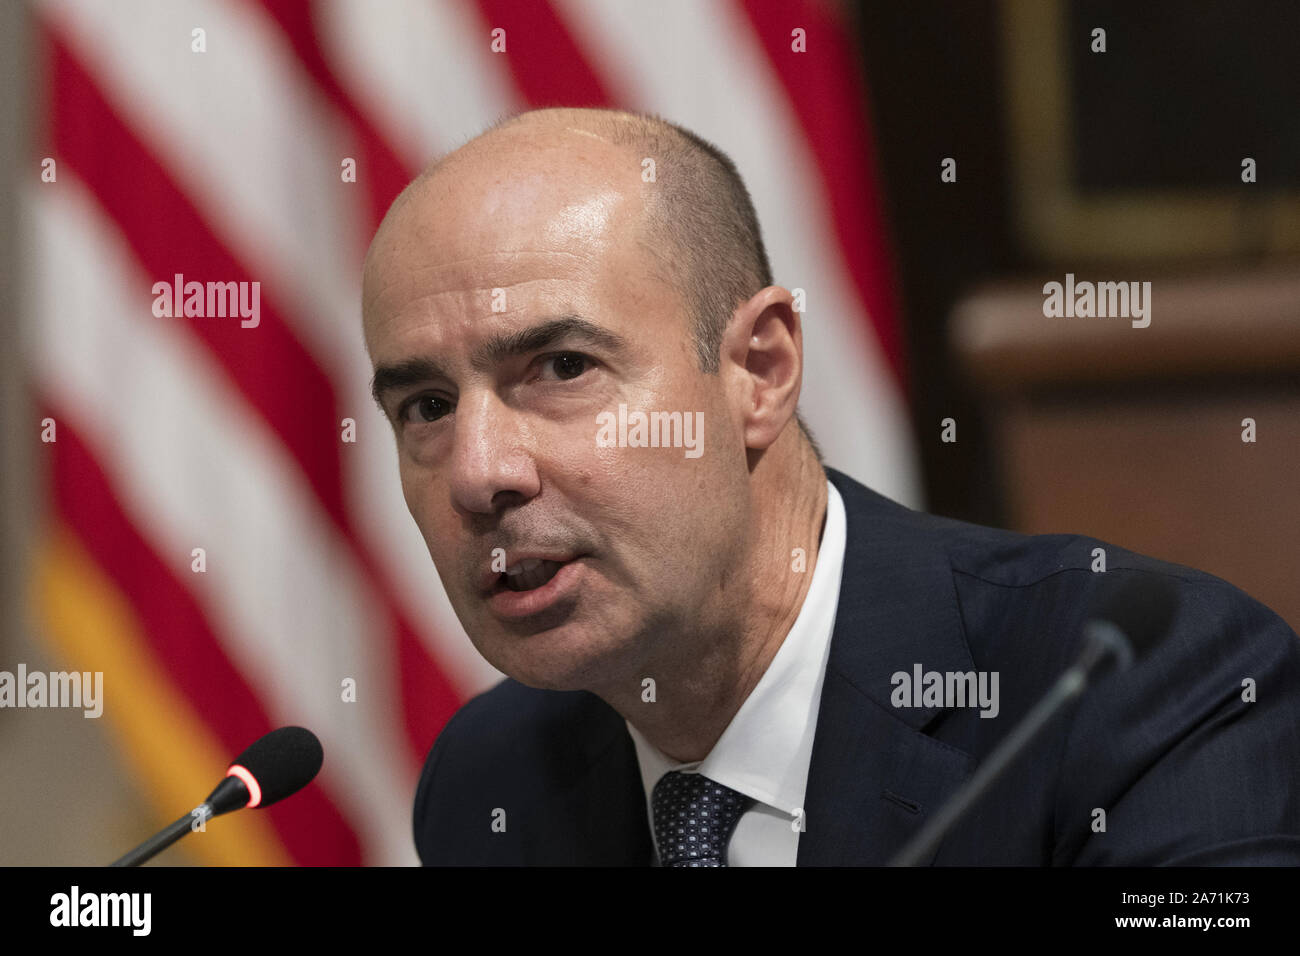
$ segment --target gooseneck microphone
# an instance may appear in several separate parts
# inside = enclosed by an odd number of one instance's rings
[[[984,761],[973,775],[887,865],[894,866],[915,866],[933,852],[943,838],[1054,717],[1088,688],[1091,680],[1113,666],[1119,672],[1127,669],[1153,649],[1167,632],[1177,606],[1177,594],[1163,577],[1138,575],[1103,590],[1097,610],[1083,626],[1084,646],[1075,663]]]
[[[203,803],[113,863],[114,867],[136,866],[149,859],[216,816],[243,808],[267,807],[303,788],[315,778],[323,763],[323,750],[316,735],[302,727],[285,726],[268,733],[249,746],[230,766],[225,777]]]

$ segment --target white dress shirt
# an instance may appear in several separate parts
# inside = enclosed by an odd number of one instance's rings
[[[673,770],[694,771],[754,799],[754,805],[741,816],[726,851],[730,866],[795,866],[798,849],[797,815],[802,811],[825,671],[836,614],[846,542],[846,525],[843,501],[829,480],[826,517],[810,586],[795,621],[767,669],[703,762],[679,764],[650,744],[630,722],[626,725],[635,745],[653,839],[654,828],[650,800],[654,786],[665,773]]]

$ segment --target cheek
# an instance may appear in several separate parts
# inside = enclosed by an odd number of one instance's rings
[[[702,510],[707,512],[715,507],[710,489],[715,485],[707,476],[705,461],[685,459],[680,449],[602,449],[593,461],[593,467],[576,474],[578,493],[590,506],[599,510],[602,522],[615,539],[615,544],[625,551],[661,555],[664,551],[679,552],[691,549],[694,527]]]
[[[406,506],[428,546],[431,554],[436,559],[434,552],[434,542],[447,540],[445,535],[438,533],[438,524],[439,514],[437,505],[438,495],[424,471],[403,464],[401,471],[401,487]]]
[[[400,487],[408,510],[418,521],[421,498],[419,487],[418,477],[404,461],[399,466]]]

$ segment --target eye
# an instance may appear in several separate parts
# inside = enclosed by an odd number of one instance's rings
[[[398,413],[399,421],[405,424],[413,424],[430,423],[436,421],[451,411],[451,403],[435,395],[426,394],[414,397],[403,405]]]
[[[553,368],[555,377],[561,380],[569,380],[577,378],[590,368],[592,364],[591,360],[581,353],[565,352],[545,357],[542,361],[542,368],[549,366]]]

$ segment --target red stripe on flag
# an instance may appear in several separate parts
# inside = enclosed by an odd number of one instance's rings
[[[51,453],[52,503],[98,563],[132,603],[156,660],[233,756],[274,727],[261,702],[226,655],[196,600],[145,542],[119,504],[107,478],[66,417],[46,412],[59,422],[58,441],[45,446]],[[363,861],[357,836],[322,788],[314,783],[284,803],[265,809],[289,852],[304,865],[358,865]],[[214,768],[214,787],[223,768]]]
[[[582,50],[548,0],[520,3],[515,0],[476,0],[482,17],[489,30],[500,28],[505,30],[506,51],[497,56],[504,57],[521,95],[532,106],[600,107],[610,105],[611,98],[598,75],[587,62]],[[482,42],[489,43],[490,33]]]
[[[782,82],[814,155],[846,263],[887,360],[905,389],[907,378],[898,311],[893,260],[885,230],[885,217],[870,129],[868,105],[860,87],[859,70],[845,33],[846,25],[838,20],[829,4],[815,0],[739,0],[776,74]],[[792,31],[798,27],[806,31],[807,53],[792,51]]]

